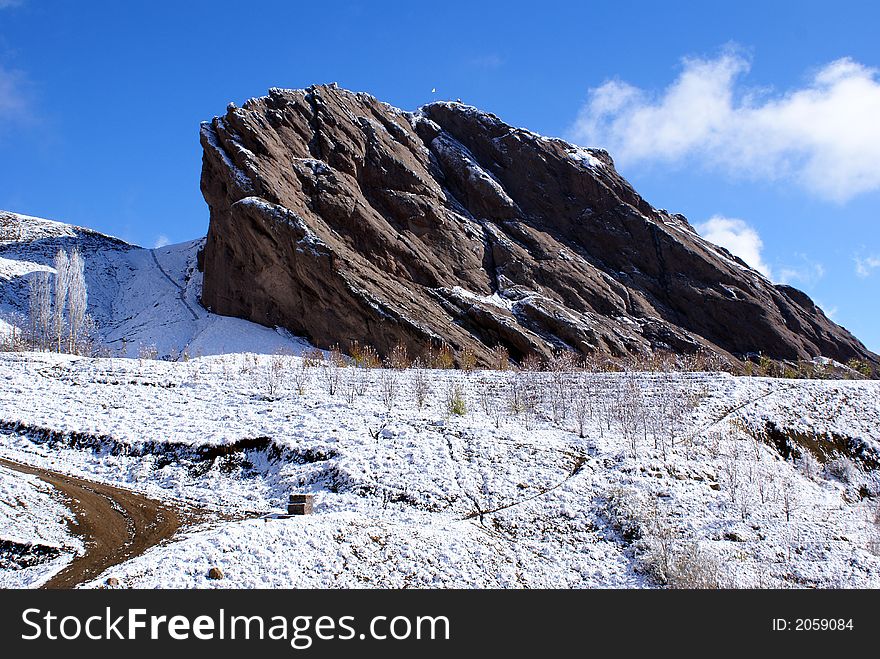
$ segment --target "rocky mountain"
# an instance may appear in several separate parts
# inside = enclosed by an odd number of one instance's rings
[[[545,357],[558,349],[625,355],[663,349],[687,353],[704,348],[729,357],[760,353],[779,360],[825,356],[841,361],[857,357],[878,364],[878,357],[830,319],[801,290],[774,284],[727,251],[702,239],[683,216],[652,208],[616,171],[610,154],[510,126],[495,116],[459,102],[433,102],[412,113],[331,84],[300,90],[275,89],[202,125],[203,167],[200,187],[210,208],[210,225],[202,259],[204,278],[202,301],[212,311],[290,330],[323,347],[359,340],[386,352],[400,340],[416,355],[432,343],[447,342],[457,353],[468,346],[485,362],[493,345],[505,345],[515,360],[532,353]]]

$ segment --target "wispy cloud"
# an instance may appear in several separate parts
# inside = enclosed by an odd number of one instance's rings
[[[781,266],[778,270],[777,279],[778,283],[787,284],[791,285],[796,284],[809,287],[814,286],[819,280],[823,278],[826,272],[825,267],[822,263],[813,261],[804,255],[800,255],[802,263],[794,265],[787,265]]]
[[[768,278],[772,278],[771,268],[764,262],[762,254],[763,242],[756,230],[743,220],[716,215],[695,227],[700,235],[709,241],[723,247],[746,262],[749,266],[762,273]]]
[[[28,103],[25,88],[25,81],[23,76],[20,72],[8,69],[0,65],[0,120],[25,119],[28,114]]]
[[[880,268],[880,256],[872,255],[870,256],[862,257],[858,256],[854,257],[856,273],[860,278],[866,278],[872,274],[875,269]]]
[[[0,0],[0,9],[12,8],[19,6],[23,4],[24,0]]]
[[[504,60],[498,53],[489,53],[471,59],[469,62],[473,67],[486,70],[494,70],[499,68],[504,65]]]
[[[156,239],[152,248],[157,249],[163,247],[171,243],[169,239],[165,234],[160,234]]]
[[[610,80],[590,91],[588,99],[571,130],[571,137],[578,141],[608,148],[617,161],[625,165],[639,162],[696,163],[739,176],[795,180],[808,191],[823,198],[842,202],[880,187],[880,81],[877,70],[847,58],[832,61],[814,73],[803,86],[779,93],[745,87],[743,79],[750,69],[750,61],[735,49],[728,49],[716,59],[684,58],[679,76],[660,93],[651,93],[619,80]]]
[[[815,304],[823,311],[826,317],[833,320],[838,313],[839,309],[837,306],[828,307],[821,301],[817,299],[814,299]]]

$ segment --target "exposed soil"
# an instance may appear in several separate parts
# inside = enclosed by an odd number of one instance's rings
[[[37,476],[63,493],[76,519],[69,523],[71,532],[84,540],[85,551],[43,585],[46,589],[68,589],[94,578],[108,568],[138,555],[155,545],[172,537],[180,527],[183,520],[183,512],[171,506],[125,489],[93,482],[56,472],[21,464],[0,458],[0,464],[13,470]]]

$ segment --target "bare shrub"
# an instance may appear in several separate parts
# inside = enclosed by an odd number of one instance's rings
[[[491,351],[491,368],[500,371],[506,371],[509,369],[510,363],[509,353],[506,347],[497,344]]]
[[[418,357],[413,363],[412,367],[413,379],[413,397],[419,410],[423,409],[430,391],[430,387],[424,362]]]
[[[341,378],[340,386],[346,400],[349,405],[353,405],[357,396],[358,386],[357,387],[358,371],[363,370],[363,369],[353,368],[344,368],[340,370]]]
[[[609,491],[605,498],[605,510],[611,524],[625,542],[630,543],[633,548],[637,569],[658,583],[674,588],[721,588],[721,570],[719,564],[709,555],[701,551],[698,543],[684,539],[679,525],[672,522],[656,498],[649,498],[631,489],[619,487]]]
[[[758,466],[756,481],[757,492],[762,506],[772,501],[775,501],[776,496],[775,479],[773,471],[768,471]]]
[[[307,360],[304,358],[300,360],[298,365],[293,372],[294,384],[298,395],[300,396],[304,395],[308,387],[310,386],[312,377],[310,368]]]
[[[672,557],[666,577],[666,583],[670,588],[679,589],[716,589],[723,588],[720,564],[711,555],[700,549],[699,543],[693,542],[677,550]]]
[[[700,372],[733,371],[737,370],[736,366],[732,364],[724,357],[704,347],[700,347],[697,351],[691,354],[683,355],[680,359],[680,363],[681,369],[687,372]]]
[[[469,346],[465,346],[462,351],[459,360],[459,365],[462,370],[468,372],[473,371],[476,367],[477,359],[474,350]]]
[[[318,349],[313,349],[302,352],[302,356],[303,362],[306,367],[313,368],[319,367],[325,362],[325,356],[323,351]]]
[[[264,374],[264,386],[267,394],[270,398],[274,398],[279,392],[283,385],[284,363],[283,357],[279,355],[273,355],[265,365]]]
[[[333,344],[330,348],[328,356],[328,360],[340,368],[348,367],[348,360],[340,348],[338,344]]]
[[[825,466],[824,470],[827,475],[836,479],[842,483],[849,484],[854,482],[858,475],[858,471],[852,461],[846,458],[842,457],[828,461]]]
[[[798,460],[798,467],[801,473],[806,477],[812,480],[816,478],[821,473],[821,466],[813,454],[808,450],[803,450]]]
[[[32,349],[32,340],[28,337],[25,328],[25,319],[19,314],[14,313],[4,315],[4,320],[9,327],[9,333],[0,333],[0,352],[22,352]]]
[[[427,362],[431,368],[442,369],[452,369],[455,363],[451,347],[444,341],[439,348],[435,348],[433,345],[429,347],[427,354]]]
[[[686,384],[664,372],[655,378],[652,398],[653,408],[647,420],[648,426],[653,439],[655,449],[659,449],[665,461],[667,457],[667,448],[671,449],[675,447],[677,441],[681,441],[688,424],[689,415],[693,411],[695,404],[695,399]]]
[[[399,340],[386,358],[384,363],[385,367],[398,370],[403,370],[408,369],[411,365],[406,345]]]
[[[320,371],[322,380],[327,393],[332,396],[338,392],[341,375],[341,370],[345,368],[345,362],[341,353],[337,348],[331,349],[330,359],[325,359],[320,362]]]
[[[489,415],[496,429],[501,427],[505,412],[505,408],[498,400],[494,400],[489,410]]]
[[[353,385],[355,392],[358,396],[364,396],[369,386],[371,377],[370,375],[375,367],[368,367],[364,365],[354,367],[352,375]]]
[[[537,355],[532,353],[523,358],[521,370],[529,372],[537,372],[542,370],[544,365],[543,360]]]
[[[390,410],[393,406],[398,393],[398,389],[399,371],[389,367],[379,369],[379,384],[382,403]]]
[[[676,354],[667,350],[655,350],[647,359],[649,370],[653,372],[668,373],[677,370],[678,366],[678,359]]]
[[[355,340],[351,342],[350,354],[357,367],[370,369],[379,367],[381,363],[378,353],[375,348],[368,344],[361,344]]]
[[[609,490],[604,498],[603,508],[613,530],[618,533],[624,542],[633,543],[643,538],[645,534],[647,504],[639,494],[631,489],[618,486]]]

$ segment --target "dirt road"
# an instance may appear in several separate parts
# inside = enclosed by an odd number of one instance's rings
[[[92,482],[56,472],[26,465],[0,458],[0,465],[21,472],[35,475],[62,492],[76,519],[70,523],[70,532],[81,537],[85,546],[85,554],[76,558],[47,582],[42,588],[55,589],[67,589],[94,578],[108,568],[140,554],[160,542],[173,536],[181,525],[181,514],[171,506],[125,489]]]

